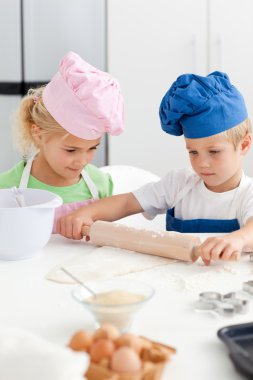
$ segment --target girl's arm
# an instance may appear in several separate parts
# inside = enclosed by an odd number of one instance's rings
[[[99,220],[110,221],[114,221],[133,214],[139,213],[144,211],[135,197],[132,193],[126,193],[101,199],[90,204],[82,207],[78,210],[60,219],[57,223],[57,233],[58,233],[68,238],[78,240],[82,239],[82,226],[90,226],[94,221]]]

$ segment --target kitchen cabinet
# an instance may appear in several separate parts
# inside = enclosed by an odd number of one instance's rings
[[[253,105],[252,100],[253,76],[251,68],[253,57],[253,26],[251,18],[253,11],[253,2],[249,0],[176,0],[130,0],[126,1],[108,0],[107,20],[108,70],[120,81],[125,100],[126,108],[126,131],[120,136],[116,138],[109,138],[109,164],[125,164],[138,166],[151,171],[158,175],[163,175],[172,168],[190,166],[183,138],[168,135],[161,130],[159,119],[159,105],[164,94],[179,74],[186,73],[194,73],[204,75],[216,70],[224,71],[228,73],[232,81],[244,95],[252,120],[253,118]],[[253,176],[253,152],[250,152],[245,160],[245,170],[247,174]]]
[[[253,72],[252,68],[253,56],[253,25],[252,21],[253,7],[253,2],[250,0],[208,0],[209,25],[210,29],[209,36],[209,72],[216,70],[217,68],[221,71],[227,72],[231,78],[231,82],[238,88],[245,98],[250,118],[253,126]],[[253,178],[253,145],[250,151],[245,158],[244,168],[246,173]]]

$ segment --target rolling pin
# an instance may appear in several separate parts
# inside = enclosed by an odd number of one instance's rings
[[[194,248],[200,244],[201,242],[199,237],[173,232],[164,231],[160,232],[143,229],[138,229],[117,223],[101,221],[96,221],[89,227],[83,227],[84,236],[88,234],[92,243],[99,246],[109,246],[147,254],[185,261],[192,261],[195,257],[194,252]]]
[[[117,223],[101,221],[96,221],[90,226],[83,226],[83,235],[89,235],[92,243],[99,246],[109,246],[152,255],[185,261],[195,261],[199,256],[196,249],[201,243],[201,239],[196,236],[176,232],[162,231],[155,231],[143,229],[138,229]],[[234,253],[229,259],[229,261],[238,261],[240,258],[240,253]]]

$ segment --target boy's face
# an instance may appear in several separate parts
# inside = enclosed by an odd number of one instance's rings
[[[250,144],[250,138],[246,148],[243,142],[242,142],[235,148],[233,144],[224,137],[219,135],[215,135],[206,138],[192,139],[185,138],[186,143],[186,147],[188,151],[192,168],[196,173],[204,182],[207,188],[215,192],[222,192],[231,190],[239,185],[241,175],[242,159],[246,152]]]

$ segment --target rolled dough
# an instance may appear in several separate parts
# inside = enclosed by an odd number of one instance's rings
[[[79,254],[61,263],[49,272],[46,277],[49,280],[61,283],[67,283],[72,284],[75,282],[65,274],[60,268],[62,266],[68,270],[80,280],[84,282],[114,277],[151,269],[155,267],[167,265],[176,261],[171,259],[148,255],[112,247],[101,247],[97,248],[93,248],[88,252],[84,252],[83,254]]]

